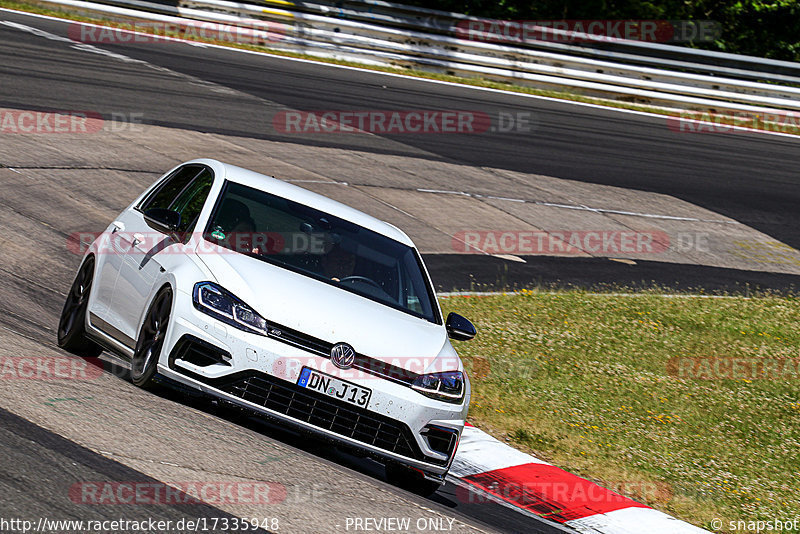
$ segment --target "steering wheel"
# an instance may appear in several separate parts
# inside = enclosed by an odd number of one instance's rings
[[[384,292],[383,288],[379,287],[381,286],[373,280],[369,278],[362,276],[356,275],[352,275],[340,279],[339,283],[343,283],[347,281],[358,281],[365,282],[373,286],[379,290]]]

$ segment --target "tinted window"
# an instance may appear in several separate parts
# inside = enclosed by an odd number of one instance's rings
[[[140,207],[143,212],[149,209],[158,208],[168,209],[179,195],[182,193],[192,180],[205,168],[201,166],[194,165],[190,165],[179,168],[170,176],[149,196],[145,200]]]
[[[206,240],[335,286],[438,324],[440,320],[432,298],[432,291],[423,272],[420,259],[413,248],[385,236],[305,205],[239,184],[227,183],[204,234]]]

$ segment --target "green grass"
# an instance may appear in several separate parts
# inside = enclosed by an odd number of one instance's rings
[[[475,340],[457,344],[474,385],[470,421],[490,433],[559,466],[614,489],[627,488],[632,497],[707,529],[711,520],[792,519],[800,514],[800,383],[797,373],[784,379],[700,380],[676,377],[668,371],[668,362],[675,357],[800,359],[800,300],[794,297],[764,296],[753,298],[701,298],[682,295],[669,297],[650,292],[630,296],[569,291],[546,292],[525,290],[512,295],[450,297],[442,300],[445,312],[454,311],[472,319],[480,332]]]
[[[670,299],[650,292],[628,297],[575,291],[545,292],[525,291],[516,294],[484,297],[452,297],[443,300],[444,308],[472,318],[480,331],[477,339],[458,346],[473,380],[473,400],[469,420],[490,433],[559,466],[610,487],[627,489],[630,496],[707,529],[711,519],[792,519],[800,513],[800,380],[690,380],[671,376],[667,370],[670,357],[800,357],[800,301],[793,297],[706,299],[681,296]],[[485,87],[625,108],[659,112],[651,107],[481,80],[419,72],[402,68],[366,67],[353,62],[329,60],[238,44],[218,43],[270,53]],[[96,23],[110,22],[22,2],[0,0],[1,7]]]

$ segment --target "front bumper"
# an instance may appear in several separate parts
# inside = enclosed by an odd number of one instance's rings
[[[462,404],[450,404],[425,397],[402,383],[352,369],[343,371],[333,366],[328,358],[271,338],[238,330],[196,310],[189,295],[179,293],[175,311],[159,364],[159,374],[221,399],[298,428],[352,447],[378,458],[410,466],[422,471],[428,478],[441,481],[449,469],[466,416],[469,391]],[[308,367],[369,389],[373,392],[366,410],[296,384],[302,367]]]

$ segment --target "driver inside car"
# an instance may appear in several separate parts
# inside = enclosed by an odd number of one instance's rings
[[[255,229],[255,225],[248,208],[244,203],[234,199],[226,199],[220,209],[215,221],[214,230],[211,235],[218,240],[225,240],[233,246],[231,248],[240,252],[249,252],[253,247],[253,241]]]
[[[345,250],[341,245],[337,244],[332,247],[328,253],[322,256],[321,261],[323,276],[339,283],[341,280],[353,275],[356,264],[356,256]]]

